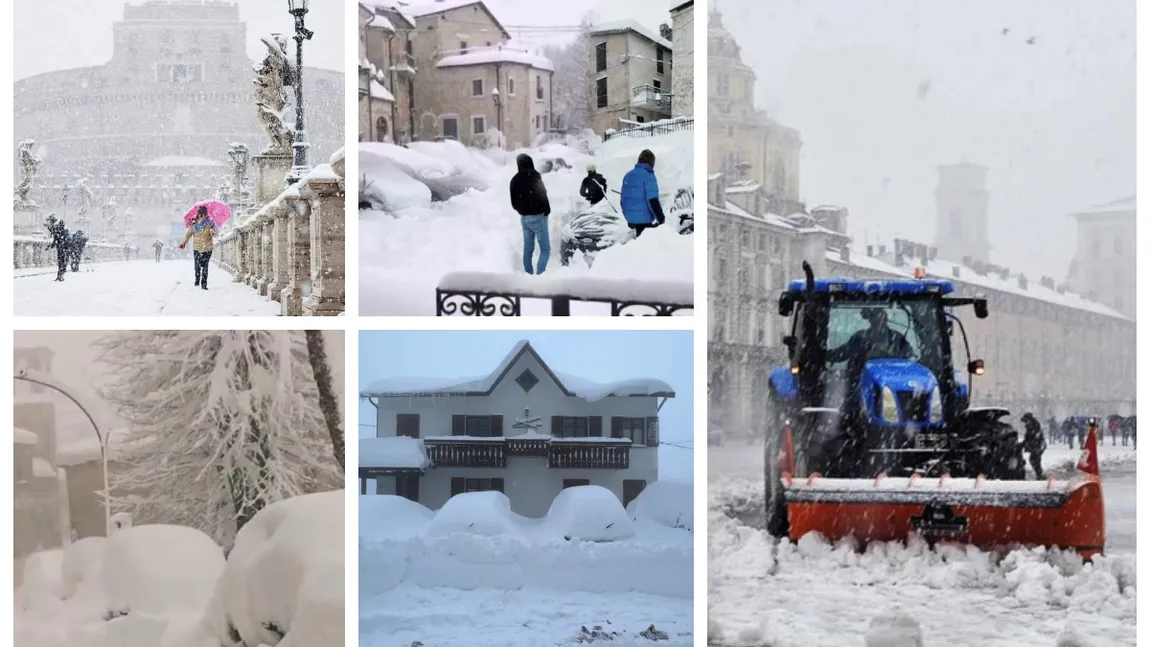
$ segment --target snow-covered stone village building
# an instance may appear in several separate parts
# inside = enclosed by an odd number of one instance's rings
[[[671,9],[671,39],[675,62],[672,71],[672,116],[693,116],[694,95],[693,91],[694,69],[693,65],[694,43],[693,13],[694,5],[693,0],[672,0]]]
[[[759,435],[765,427],[769,371],[787,360],[782,340],[791,322],[777,315],[777,296],[789,281],[800,277],[804,259],[821,276],[909,278],[920,264],[929,276],[954,281],[959,295],[987,297],[991,314],[987,320],[963,317],[973,356],[986,360],[987,374],[974,379],[973,396],[980,405],[1003,405],[1018,413],[1028,409],[1043,419],[1078,414],[1135,413],[1135,322],[1116,307],[1075,294],[1075,286],[1049,277],[1030,277],[990,263],[989,215],[984,168],[969,163],[940,167],[936,209],[938,240],[932,245],[902,239],[852,249],[847,209],[835,206],[808,207],[799,201],[798,155],[801,143],[797,132],[774,123],[753,107],[753,71],[739,60],[739,49],[715,11],[709,21],[709,107],[708,249],[709,261],[708,381],[710,422],[729,434]],[[1129,263],[1133,263],[1133,201],[1128,216],[1105,213],[1098,218],[1100,232],[1083,242],[1081,230],[1094,231],[1092,216],[1080,217],[1079,259],[1092,263],[1095,244],[1117,249],[1128,218]],[[1101,268],[1099,280],[1129,291],[1121,296],[1133,306],[1133,270],[1120,255]]]
[[[141,238],[171,237],[188,207],[196,201],[214,198],[227,174],[228,152],[233,142],[243,143],[256,154],[266,143],[253,106],[252,64],[244,50],[249,36],[236,3],[222,0],[146,0],[124,4],[123,20],[113,23],[113,52],[109,61],[87,67],[47,72],[14,82],[14,130],[16,141],[31,139],[46,150],[32,193],[43,213],[74,214],[81,200],[78,184],[86,177],[94,206],[89,234],[124,232],[102,232],[101,206],[113,199],[120,231],[130,224]],[[325,160],[343,145],[343,72],[306,67],[303,72],[311,160]],[[289,92],[287,114],[294,115],[294,92]],[[292,25],[284,7],[285,31]]]
[[[594,86],[590,128],[602,136],[606,131],[623,129],[637,124],[667,119],[672,116],[672,81],[673,77],[672,44],[664,35],[634,21],[626,20],[598,24],[591,27],[588,34],[592,45],[592,70]]]
[[[452,496],[463,492],[497,490],[507,494],[514,512],[528,516],[543,516],[560,490],[577,485],[600,485],[612,491],[626,505],[658,477],[659,413],[662,403],[676,395],[668,384],[656,379],[631,379],[603,385],[553,371],[527,341],[520,341],[491,373],[480,378],[382,380],[360,392],[377,410],[377,438],[360,438],[360,465],[361,493],[397,494],[437,510]]]
[[[359,8],[360,27],[359,40],[360,53],[359,75],[359,141],[408,142],[416,128],[413,117],[415,64],[412,45],[415,27],[414,18],[388,3],[360,3]]]

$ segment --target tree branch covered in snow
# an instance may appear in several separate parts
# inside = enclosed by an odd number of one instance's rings
[[[594,46],[589,33],[594,20],[594,14],[588,13],[581,22],[579,34],[573,42],[561,47],[552,46],[544,48],[544,55],[553,61],[555,70],[552,86],[556,115],[562,115],[563,120],[559,125],[571,131],[577,131],[589,127],[592,108],[594,75],[593,76]]]
[[[304,336],[300,332],[266,331],[137,331],[112,334],[98,342],[99,360],[108,366],[111,380],[101,393],[129,424],[118,453],[126,467],[111,474],[116,507],[148,520],[196,527],[227,545],[238,529],[269,503],[301,494],[336,489],[342,485],[342,469],[333,459]]]
[[[345,468],[345,448],[344,435],[340,422],[340,414],[337,401],[333,391],[331,371],[327,358],[322,331],[308,330],[304,331],[309,361],[318,391],[319,404],[331,441],[334,458],[341,468]]]

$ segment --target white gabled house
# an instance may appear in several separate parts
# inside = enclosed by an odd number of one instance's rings
[[[659,411],[665,400],[675,395],[670,385],[658,379],[636,379],[600,384],[552,371],[527,341],[520,341],[490,374],[472,379],[387,379],[370,385],[359,394],[377,409],[377,438],[359,438],[361,494],[367,494],[371,480],[376,494],[398,494],[437,510],[451,497],[462,492],[497,490],[507,494],[514,512],[527,516],[544,516],[556,495],[566,487],[594,484],[611,489],[625,506],[658,477]]]

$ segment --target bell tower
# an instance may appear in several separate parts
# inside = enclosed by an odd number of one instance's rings
[[[939,181],[935,191],[936,207],[936,230],[935,241],[940,258],[954,262],[961,262],[968,257],[975,262],[990,263],[988,193],[986,187],[987,169],[980,165],[964,162],[938,167]]]

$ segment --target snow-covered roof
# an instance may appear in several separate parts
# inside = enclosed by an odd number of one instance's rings
[[[688,6],[693,5],[693,0],[670,0],[669,11],[673,13]]]
[[[15,428],[14,431],[14,444],[38,444],[38,435],[34,432],[25,429]]]
[[[520,340],[492,372],[484,376],[463,378],[390,378],[374,382],[361,392],[361,397],[400,397],[446,395],[489,395],[521,356],[529,353],[566,395],[593,401],[607,397],[628,397],[635,396],[674,397],[674,390],[670,385],[658,379],[648,378],[622,380],[603,384],[570,375],[553,372],[527,340]]]
[[[1136,211],[1136,194],[1117,200],[1088,208],[1074,214],[1076,216],[1088,216],[1106,214],[1124,213]]]
[[[390,21],[385,15],[375,12],[368,22],[372,26],[388,31],[394,32],[395,28]]]
[[[477,0],[435,0],[429,2],[425,2],[406,7],[406,12],[416,18],[420,18],[477,4],[486,13],[505,36],[510,37],[506,29],[494,15],[484,2]]]
[[[936,259],[930,261],[924,266],[927,276],[949,280],[959,285],[965,285],[1031,298],[1061,306],[1121,319],[1127,319],[1124,315],[1104,305],[1072,293],[1062,293],[1044,286],[1038,281],[1028,281],[1026,289],[1019,286],[1017,273],[1006,280],[996,274],[979,275],[972,269],[950,261]],[[844,262],[838,251],[826,251],[826,257],[829,262],[851,265],[871,271],[911,278],[917,263],[913,260],[901,268],[881,258],[859,254],[851,254],[849,262]],[[957,266],[959,274],[957,279],[953,272]]]
[[[661,37],[659,33],[633,20],[619,20],[597,24],[592,26],[589,33],[593,35],[629,32],[633,32],[669,50],[672,50],[672,43]]]
[[[67,467],[101,460],[100,444],[94,432],[75,440],[58,445],[56,451],[56,465]],[[110,433],[108,447],[108,460],[115,460],[120,450],[124,447],[122,443],[117,442],[117,438],[123,438],[128,432],[123,429],[115,429]]]
[[[421,439],[404,436],[392,437],[360,437],[359,442],[359,468],[426,469],[430,464]]]
[[[143,167],[221,167],[225,165],[220,162],[202,157],[182,156],[164,156],[142,164]]]
[[[376,15],[380,15],[383,12],[391,12],[397,15],[407,23],[406,28],[414,28],[415,24],[414,16],[408,12],[400,9],[396,2],[389,0],[367,0],[366,4],[375,10]]]
[[[32,467],[33,475],[37,477],[48,478],[53,478],[57,476],[56,469],[52,466],[50,462],[42,458],[37,457],[32,459]]]
[[[372,79],[370,82],[370,91],[372,98],[379,99],[390,102],[394,102],[395,98],[389,90],[376,80]]]
[[[490,48],[470,48],[467,53],[451,54],[442,57],[436,63],[437,68],[500,63],[506,63],[521,64],[545,71],[554,71],[554,65],[548,58],[522,50],[499,46],[494,46]]]

